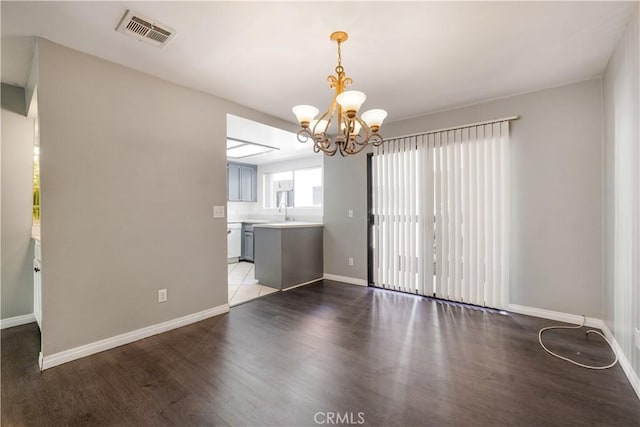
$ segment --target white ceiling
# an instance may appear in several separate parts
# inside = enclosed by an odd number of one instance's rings
[[[305,157],[313,155],[311,142],[303,144],[298,141],[296,134],[280,129],[230,114],[227,114],[227,136],[234,139],[277,148],[277,150],[272,151],[262,154],[250,156],[239,159],[235,159],[229,158],[228,160],[244,163],[255,164],[263,164]]]
[[[297,103],[309,103],[325,109],[332,96],[325,79],[334,70],[336,59],[335,44],[327,38],[335,30],[349,31],[350,39],[343,45],[343,65],[354,81],[354,87],[367,93],[368,99],[363,108],[383,108],[389,111],[389,121],[407,118],[429,112],[577,81],[601,75],[634,6],[634,2],[468,2],[351,2],[347,3],[193,2],[2,2],[2,37],[35,35],[180,84],[220,96],[293,122],[290,108]],[[114,30],[127,8],[132,8],[177,30],[178,36],[163,50],[141,43]],[[2,53],[2,80],[16,84],[24,80],[15,59]]]

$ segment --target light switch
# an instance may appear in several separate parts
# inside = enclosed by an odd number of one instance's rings
[[[225,207],[223,206],[214,206],[213,209],[213,214],[214,218],[224,218],[225,214]]]
[[[348,212],[348,217],[352,218],[353,216],[353,209],[349,209]]]

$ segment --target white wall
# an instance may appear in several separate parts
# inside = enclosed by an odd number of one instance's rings
[[[44,356],[225,304],[227,299],[226,219],[213,219],[212,206],[226,204],[226,114],[231,113],[282,128],[291,125],[266,115],[203,93],[185,88],[107,61],[40,39],[38,43],[39,76],[38,93],[40,128],[42,194],[41,238],[42,242],[43,331],[42,338]],[[168,289],[168,302],[157,304],[157,289]]]
[[[1,240],[1,301],[0,314],[2,319],[33,313],[33,243],[31,239],[32,217],[34,119],[26,117],[25,92],[23,88],[2,84],[1,137]]]
[[[551,89],[543,90],[383,125],[381,132],[386,138],[516,115],[521,116],[511,126],[511,228],[510,303],[601,318],[602,314],[602,265],[601,258],[602,236],[602,178],[601,174],[602,148],[602,86],[600,78]],[[333,158],[325,162],[326,185],[336,184],[340,190],[333,194],[325,193],[325,272],[366,280],[366,162],[364,154],[349,159]],[[355,267],[348,267],[345,257],[349,254],[354,257]],[[347,218],[346,209],[354,207],[354,218]]]
[[[640,242],[640,148],[640,132],[639,117],[640,113],[639,56],[639,30],[640,12],[637,5],[636,10],[606,69],[604,80],[604,114],[605,118],[604,165],[605,196],[604,201],[605,230],[604,261],[604,319],[636,373],[640,375],[640,349],[634,346],[633,328],[640,328],[640,282],[639,278]]]

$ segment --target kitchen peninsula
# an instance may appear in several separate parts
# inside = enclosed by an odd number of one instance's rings
[[[279,222],[281,223],[254,224],[255,244],[255,277],[260,284],[283,290],[322,279],[323,275],[323,224],[306,222]]]

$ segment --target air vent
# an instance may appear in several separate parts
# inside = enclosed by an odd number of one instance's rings
[[[158,47],[164,47],[169,41],[175,37],[176,31],[167,26],[159,23],[132,10],[127,10],[116,29],[119,32],[132,36],[139,40]]]

